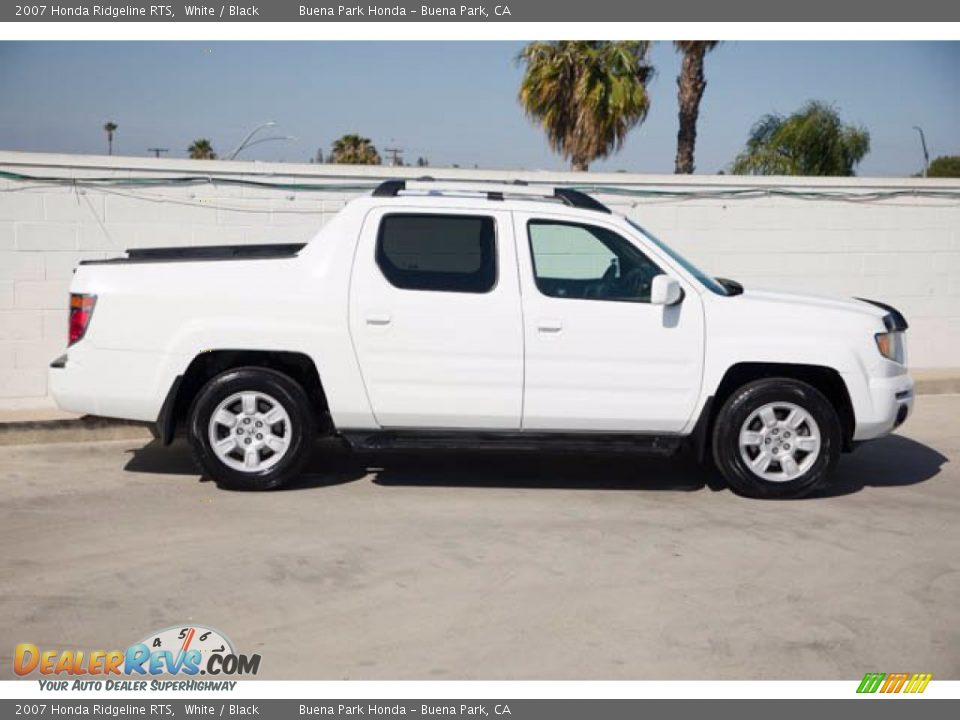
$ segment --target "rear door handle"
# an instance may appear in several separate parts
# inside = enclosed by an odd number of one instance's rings
[[[373,326],[385,326],[391,324],[391,316],[387,314],[372,314],[366,316],[366,324]]]
[[[537,328],[540,333],[547,334],[555,334],[562,331],[562,323],[560,320],[550,319],[546,319],[538,321]]]

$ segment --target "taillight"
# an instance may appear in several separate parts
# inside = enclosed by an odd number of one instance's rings
[[[89,325],[94,309],[96,302],[96,295],[84,294],[71,293],[70,300],[69,335],[68,346],[74,344],[83,338]]]

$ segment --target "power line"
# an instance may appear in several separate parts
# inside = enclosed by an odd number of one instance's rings
[[[906,200],[913,198],[938,199],[954,202],[960,201],[960,188],[955,187],[863,190],[791,189],[753,186],[749,187],[704,189],[668,189],[638,186],[614,186],[599,184],[560,183],[565,186],[585,192],[616,197],[614,204],[714,199],[718,200],[753,199],[767,197],[779,197],[811,201],[821,200],[857,203],[867,203],[897,199]],[[299,192],[368,192],[374,188],[372,181],[386,179],[390,176],[373,177],[363,180],[345,177],[341,182],[314,183],[261,181],[248,178],[216,177],[196,175],[184,175],[172,177],[106,177],[68,178],[52,176],[37,176],[0,169],[0,179],[24,183],[18,187],[0,188],[0,192],[14,192],[44,185],[56,185],[97,190],[105,192],[117,192],[116,188],[161,188],[198,185],[242,186]]]

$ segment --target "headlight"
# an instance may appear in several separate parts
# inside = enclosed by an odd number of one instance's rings
[[[876,342],[880,353],[889,360],[903,365],[905,361],[905,348],[903,332],[897,331],[891,332],[879,333],[875,335]]]

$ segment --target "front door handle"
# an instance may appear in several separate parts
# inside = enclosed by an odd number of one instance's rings
[[[547,334],[555,334],[562,331],[562,323],[560,320],[550,319],[546,319],[538,321],[537,328],[540,333]]]
[[[372,314],[366,316],[366,324],[373,326],[385,326],[391,324],[391,316],[387,314]]]

